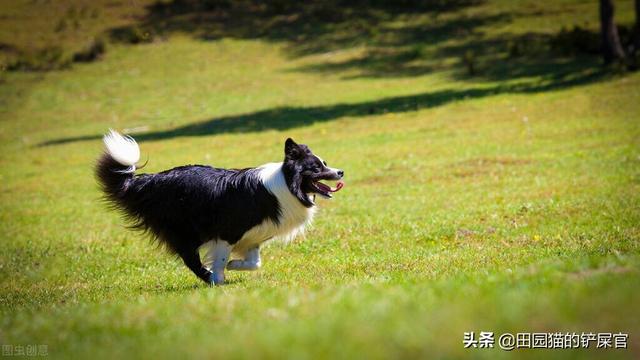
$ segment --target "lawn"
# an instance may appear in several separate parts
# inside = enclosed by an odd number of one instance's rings
[[[543,7],[535,1],[490,1],[423,13],[373,11],[369,16],[321,25],[300,15],[282,23],[257,23],[254,35],[244,23],[218,27],[186,26],[184,15],[169,17],[156,41],[135,45],[111,41],[102,59],[48,72],[0,72],[0,344],[13,346],[46,345],[48,355],[57,358],[167,358],[177,356],[217,358],[542,358],[640,358],[640,74],[603,72],[595,55],[558,55],[540,47],[548,37],[574,25],[597,30],[597,2],[561,1]],[[100,137],[109,127],[133,134],[140,143],[146,173],[198,162],[221,167],[248,167],[282,159],[287,136],[307,145],[331,165],[345,170],[346,186],[329,201],[319,201],[320,210],[306,235],[288,244],[273,242],[263,250],[263,267],[257,272],[228,272],[228,284],[210,289],[177,260],[159,249],[102,204],[92,167],[102,148]],[[628,349],[529,350],[464,349],[463,334],[472,331],[510,332],[629,333]],[[31,20],[39,1],[2,7],[0,39],[16,48],[60,39],[34,35],[19,25],[34,20],[34,33],[51,31],[59,19]],[[96,2],[96,19],[79,30],[98,32],[135,23],[137,16],[123,21],[116,4]],[[633,23],[632,1],[617,1],[619,23]],[[519,56],[509,55],[512,44],[524,41],[536,45]],[[78,43],[71,34],[58,41],[63,48]],[[153,16],[141,27],[159,32]],[[131,13],[151,11],[141,2]]]

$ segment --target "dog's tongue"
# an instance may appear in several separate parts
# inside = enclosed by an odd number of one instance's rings
[[[318,182],[316,184],[321,190],[329,192],[336,192],[340,190],[344,185],[344,184],[342,181],[338,181],[336,184],[336,188],[332,188],[324,183]]]
[[[328,190],[331,192],[336,192],[342,189],[344,185],[345,184],[341,181],[338,181],[336,184],[336,188]]]

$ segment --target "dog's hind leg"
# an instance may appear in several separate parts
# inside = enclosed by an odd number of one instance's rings
[[[228,263],[226,268],[230,270],[257,270],[261,265],[260,253],[259,246],[249,249],[247,252],[244,260],[232,260]]]
[[[212,272],[204,267],[203,266],[197,249],[191,251],[186,251],[180,254],[180,256],[183,260],[186,266],[196,275],[205,282],[210,283],[211,281]]]
[[[222,240],[218,240],[210,243],[210,244],[204,259],[205,266],[208,266],[210,273],[209,282],[219,286],[224,283],[225,279],[224,271],[230,258],[231,250],[234,247],[227,242]]]

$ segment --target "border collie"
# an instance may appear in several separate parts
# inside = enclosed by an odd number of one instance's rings
[[[111,130],[104,138],[105,151],[98,160],[95,171],[97,179],[105,195],[105,200],[114,208],[120,210],[135,228],[149,232],[173,253],[181,257],[187,267],[201,279],[209,284],[223,284],[225,279],[224,270],[256,270],[261,264],[259,249],[262,243],[273,238],[294,238],[312,220],[315,209],[315,194],[328,199],[344,185],[341,180],[334,189],[320,181],[325,180],[339,181],[345,174],[342,170],[328,167],[326,162],[312,153],[306,145],[298,144],[290,138],[285,141],[283,162],[266,164],[255,168],[237,169],[224,169],[198,165],[181,166],[155,174],[134,175],[140,156],[139,148],[134,139]],[[204,258],[199,257],[201,248],[205,250]]]

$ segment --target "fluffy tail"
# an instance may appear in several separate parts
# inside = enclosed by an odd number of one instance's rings
[[[138,145],[134,139],[129,136],[124,136],[111,129],[103,138],[105,150],[102,156],[98,159],[95,170],[97,180],[106,196],[107,200],[117,204],[120,203],[125,194],[129,183],[132,181],[136,168],[135,164],[139,161],[140,153]]]

